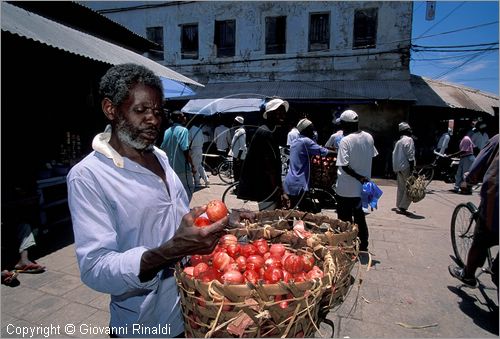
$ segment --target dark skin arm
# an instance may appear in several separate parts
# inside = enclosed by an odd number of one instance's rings
[[[192,173],[194,174],[196,173],[196,169],[193,163],[189,150],[185,150],[187,151],[183,151],[185,157],[188,163],[190,164]]]
[[[369,179],[361,175],[356,172],[351,168],[348,166],[341,166],[341,167],[344,171],[346,173],[353,177],[359,181],[363,184],[369,181]]]
[[[183,257],[194,254],[210,254],[215,247],[219,239],[224,233],[224,229],[228,223],[228,216],[208,226],[202,227],[197,227],[193,225],[194,219],[206,211],[206,206],[192,208],[190,212],[183,216],[180,226],[173,238],[156,248],[151,249],[143,253],[141,258],[139,278],[142,283],[150,280],[156,276],[159,271],[172,266]]]

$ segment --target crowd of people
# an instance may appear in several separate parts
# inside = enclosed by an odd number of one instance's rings
[[[331,183],[336,190],[338,219],[358,224],[361,251],[369,251],[369,232],[361,202],[363,185],[372,179],[372,160],[378,153],[373,136],[360,128],[361,115],[347,108],[334,121],[334,131],[325,146],[319,144],[312,119],[302,117],[288,134],[289,170],[283,178],[279,147],[281,133],[291,107],[287,101],[276,97],[266,101],[261,112],[262,123],[248,138],[244,116],[235,116],[231,128],[219,122],[213,132],[197,119],[188,122],[182,111],[168,112],[171,124],[161,136],[161,126],[165,117],[161,80],[150,70],[134,63],[112,66],[100,80],[101,109],[110,123],[103,132],[96,135],[92,143],[93,151],[71,169],[67,177],[69,205],[74,233],[76,253],[82,281],[91,288],[111,295],[110,310],[110,328],[130,327],[138,323],[153,327],[163,324],[171,324],[171,336],[182,337],[184,330],[179,297],[173,271],[174,265],[187,255],[211,253],[225,228],[238,221],[239,216],[230,215],[206,227],[194,227],[194,220],[206,211],[206,205],[189,209],[194,187],[210,183],[202,164],[201,155],[207,143],[215,144],[219,155],[232,157],[236,179],[240,181],[236,193],[238,198],[257,202],[259,210],[286,208],[307,209],[307,197],[310,186],[310,164],[312,156],[336,156],[337,180]],[[405,182],[415,167],[415,149],[411,126],[403,121],[398,126],[400,137],[393,147],[393,169],[398,179],[397,209],[401,213],[407,213],[409,202],[405,196]],[[473,156],[475,144],[464,134],[464,152],[457,154],[463,157]],[[453,274],[468,280],[469,270],[463,274],[454,270]],[[471,167],[464,162],[460,173],[467,173]],[[489,212],[490,208],[484,202],[482,209]],[[498,215],[498,187],[495,207]]]

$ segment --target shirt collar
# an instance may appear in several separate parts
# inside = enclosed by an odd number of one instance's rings
[[[122,156],[108,143],[111,137],[111,133],[112,127],[108,124],[106,127],[104,132],[99,134],[95,136],[92,142],[92,146],[93,150],[102,154],[108,158],[113,160],[114,164],[119,168],[124,168],[124,160]]]

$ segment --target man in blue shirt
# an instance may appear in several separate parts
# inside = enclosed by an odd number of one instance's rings
[[[320,155],[325,156],[329,154],[333,154],[333,152],[319,145],[313,140],[314,132],[314,125],[309,119],[301,119],[297,125],[299,135],[297,139],[293,140],[290,149],[290,163],[288,171],[284,181],[284,191],[287,195],[290,201],[290,207],[305,211],[314,211],[314,207],[309,204],[309,200],[307,196],[309,190],[310,176],[310,167],[311,158],[315,155]]]
[[[133,332],[138,326],[153,331],[157,328],[165,329],[160,333],[156,332],[157,337],[175,337],[183,334],[184,329],[179,296],[172,268],[184,256],[196,253],[207,254],[213,250],[227,222],[227,217],[211,225],[201,228],[193,225],[194,219],[206,211],[206,206],[190,210],[186,192],[163,151],[154,146],[159,135],[162,118],[163,89],[159,77],[143,66],[131,64],[113,66],[101,79],[100,88],[102,110],[110,122],[105,132],[97,135],[92,142],[93,151],[71,169],[67,177],[68,189],[68,200],[74,232],[76,253],[82,281],[94,290],[111,295],[110,312],[110,336],[144,337],[143,333]]]
[[[191,200],[194,190],[194,176],[196,173],[196,168],[193,164],[190,152],[189,133],[188,129],[184,126],[186,119],[183,113],[179,111],[175,111],[171,113],[173,125],[166,130],[164,134],[164,138],[161,147],[167,154],[170,164],[181,181],[188,195],[189,202]]]

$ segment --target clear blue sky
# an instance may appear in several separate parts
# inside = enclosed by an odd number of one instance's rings
[[[414,7],[412,41],[412,45],[431,46],[445,46],[472,45],[492,43],[499,43],[499,8],[498,1],[470,1],[466,2],[444,1],[437,1],[434,21],[427,21],[425,17],[426,11],[426,1],[414,1]],[[499,61],[498,44],[458,48],[471,50],[484,49],[491,49],[491,51],[449,52],[411,51],[410,69],[412,74],[423,76],[434,79],[458,84],[499,95]],[[459,31],[454,33],[442,34],[451,31]],[[481,26],[471,29],[465,29],[473,26]],[[484,25],[494,22],[494,24]],[[447,48],[438,48],[442,50]]]

